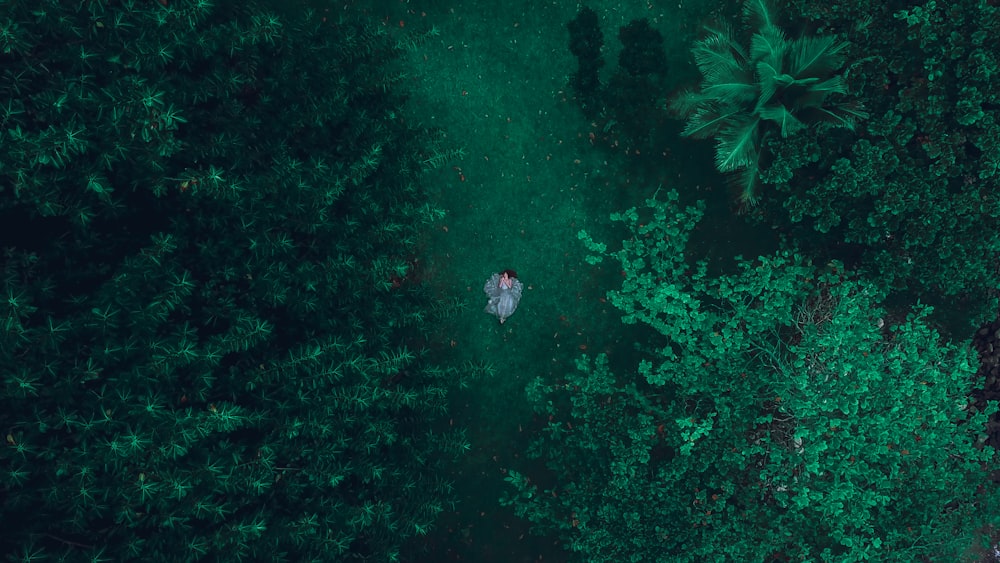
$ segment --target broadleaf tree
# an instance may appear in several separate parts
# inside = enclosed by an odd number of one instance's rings
[[[608,251],[582,231],[580,236],[600,259],[612,258],[624,271],[622,287],[608,293],[626,322],[650,326],[652,335],[634,369],[613,371],[606,356],[580,358],[578,370],[557,381],[538,379],[528,386],[528,397],[547,422],[531,451],[551,472],[532,475],[517,469],[508,477],[516,491],[503,500],[545,532],[557,533],[584,561],[913,561],[960,560],[983,548],[989,526],[997,524],[1000,493],[986,470],[997,462],[996,451],[982,446],[987,418],[997,406],[975,413],[969,395],[975,370],[967,343],[944,341],[927,322],[928,309],[917,305],[903,318],[890,322],[875,285],[852,275],[835,262],[818,267],[791,251],[739,262],[736,273],[717,274],[686,256],[688,235],[702,214],[702,205],[681,207],[674,192],[614,216],[631,231],[620,250]]]

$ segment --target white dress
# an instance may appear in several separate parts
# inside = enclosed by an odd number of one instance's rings
[[[489,299],[484,311],[495,316],[496,316],[501,324],[510,316],[513,314],[517,307],[522,294],[523,286],[521,282],[516,278],[508,278],[512,281],[510,289],[500,284],[501,275],[495,272],[486,282],[484,286],[484,292],[488,295]]]

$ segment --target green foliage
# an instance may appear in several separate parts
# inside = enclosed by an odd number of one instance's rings
[[[1000,33],[1000,11],[989,2],[972,1],[908,3],[827,2],[800,0],[786,2],[789,11],[797,12],[829,31],[846,35],[859,51],[870,54],[848,66],[852,88],[875,117],[857,130],[858,140],[845,152],[842,139],[808,135],[796,137],[796,143],[771,144],[775,158],[765,182],[782,196],[766,209],[774,219],[786,215],[798,240],[809,240],[810,231],[828,234],[812,244],[827,249],[839,242],[846,258],[860,256],[857,267],[891,287],[912,292],[926,301],[940,303],[938,309],[973,309],[974,323],[996,309],[980,306],[982,295],[996,287],[996,249],[1000,247],[1000,147],[997,109],[1000,105],[1000,61],[990,39]]]
[[[420,231],[443,212],[428,203],[419,176],[441,143],[435,132],[410,127],[397,118],[404,95],[393,86],[400,50],[380,27],[347,21],[328,23],[310,12],[287,18],[241,5],[218,7],[206,0],[173,0],[168,4],[129,1],[7,3],[0,19],[0,145],[0,221],[4,222],[2,267],[3,329],[0,333],[0,416],[6,441],[0,455],[4,534],[0,550],[24,560],[229,561],[393,560],[406,540],[427,532],[451,491],[439,473],[469,447],[460,432],[432,432],[447,406],[447,388],[482,369],[447,369],[430,365],[409,338],[425,317],[447,308],[408,280]]]
[[[703,79],[698,91],[686,90],[672,100],[671,109],[689,121],[682,134],[697,139],[716,137],[716,166],[720,172],[733,173],[742,204],[756,206],[763,143],[773,132],[785,139],[815,124],[823,123],[852,130],[856,122],[868,116],[854,103],[837,99],[848,93],[841,71],[849,44],[830,36],[805,36],[790,40],[777,24],[765,0],[747,0],[743,7],[748,20],[759,25],[750,38],[749,50],[740,43],[732,30],[725,26],[707,29],[709,36],[695,43],[692,53]]]
[[[952,560],[977,544],[977,529],[998,523],[995,509],[1000,493],[985,469],[998,462],[995,450],[983,447],[987,418],[998,409],[996,403],[977,413],[969,396],[975,361],[967,346],[946,342],[925,322],[929,310],[919,307],[903,321],[882,325],[881,290],[832,263],[819,267],[788,251],[750,261],[740,259],[737,274],[710,276],[704,261],[692,266],[685,261],[687,235],[700,215],[696,208],[679,209],[675,193],[616,216],[631,231],[621,250],[609,253],[626,273],[621,288],[608,293],[626,322],[642,322],[655,332],[632,375],[613,372],[605,356],[580,359],[577,371],[558,381],[534,380],[527,396],[548,422],[531,450],[557,478],[543,491],[520,473],[511,473],[512,493],[504,501],[544,532],[557,533],[585,561],[897,561]]]

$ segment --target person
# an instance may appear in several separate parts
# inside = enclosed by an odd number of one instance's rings
[[[510,269],[506,269],[499,273],[495,273],[485,282],[484,291],[488,296],[488,302],[484,310],[488,313],[497,317],[502,325],[514,312],[519,304],[524,285],[517,279],[516,271]]]

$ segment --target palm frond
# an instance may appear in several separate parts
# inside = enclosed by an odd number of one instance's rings
[[[755,100],[758,96],[758,91],[756,85],[745,81],[734,80],[729,82],[708,84],[702,87],[702,93],[722,105],[744,105]]]
[[[868,118],[869,114],[865,111],[856,103],[842,103],[829,105],[822,107],[813,108],[810,113],[815,113],[816,117],[816,121],[827,123],[835,127],[839,127],[846,128],[853,131],[856,124]]]
[[[820,108],[829,103],[828,99],[831,94],[847,94],[846,85],[840,76],[836,76],[829,79],[821,81],[817,78],[800,80],[796,80],[795,83],[805,86],[805,90],[790,103],[793,111],[798,112],[814,108]]]
[[[783,105],[778,104],[760,108],[757,113],[762,119],[775,122],[780,128],[782,137],[784,138],[798,131],[806,128],[806,124],[801,121],[794,115]]]
[[[719,172],[729,172],[745,168],[757,160],[758,146],[757,147],[759,118],[757,116],[731,120],[730,124],[719,132],[717,142],[715,163]]]
[[[836,75],[825,80],[815,82],[807,87],[810,93],[822,93],[826,95],[833,94],[844,94],[848,93],[846,84],[841,75]]]
[[[719,131],[727,127],[736,115],[744,112],[735,108],[727,108],[724,110],[714,104],[706,104],[698,109],[691,115],[685,128],[681,134],[682,136],[700,139],[711,137]]]
[[[822,79],[815,77],[798,78],[789,74],[782,74],[775,78],[782,87],[793,86],[793,85],[807,87],[813,84],[819,83]]]
[[[812,77],[822,77],[839,69],[844,63],[848,42],[838,42],[834,36],[825,36],[815,37],[807,36],[798,38],[790,44],[788,52],[790,63],[788,72],[797,78]]]
[[[780,74],[780,69],[766,62],[759,62],[756,66],[756,73],[758,93],[758,99],[757,103],[758,107],[765,105],[773,98],[780,84],[778,78],[780,76],[785,76]]]
[[[770,64],[780,70],[787,50],[790,44],[786,39],[784,34],[778,27],[772,27],[753,34],[751,38],[750,49],[750,54],[751,60],[758,62],[765,62]]]
[[[759,167],[756,159],[751,165],[743,169],[733,173],[728,179],[728,183],[739,192],[738,198],[742,207],[747,208],[753,208],[758,204],[759,198],[757,190],[759,185]]]
[[[750,22],[759,25],[761,29],[772,28],[777,27],[770,14],[770,9],[765,0],[747,0],[744,4],[743,15]]]
[[[747,57],[745,51],[733,38],[728,29],[716,30],[705,28],[710,31],[710,35],[694,44],[692,51],[698,69],[706,80],[713,81],[723,76],[735,75],[746,71]]]
[[[670,99],[668,103],[668,108],[676,115],[683,118],[688,118],[693,114],[710,99],[699,91],[689,89],[685,89]]]

